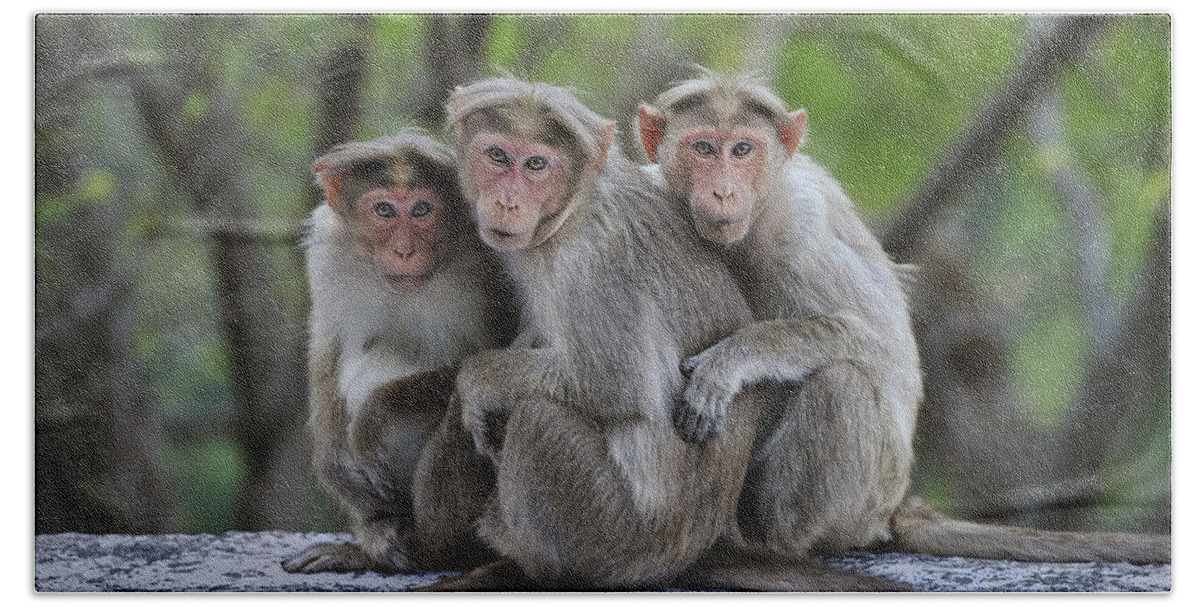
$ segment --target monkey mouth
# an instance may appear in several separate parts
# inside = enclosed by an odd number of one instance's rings
[[[512,250],[524,248],[529,242],[530,238],[527,233],[512,232],[504,229],[480,226],[480,237],[488,244],[494,248],[502,250]]]
[[[702,236],[707,239],[722,244],[732,244],[742,239],[749,230],[749,218],[716,218],[710,219],[696,218],[697,227]]]

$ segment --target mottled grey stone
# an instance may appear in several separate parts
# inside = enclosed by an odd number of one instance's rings
[[[148,536],[65,534],[41,535],[35,538],[35,590],[43,592],[150,591],[250,591],[261,592],[288,591],[328,592],[355,591],[402,591],[434,582],[451,573],[433,573],[382,575],[377,573],[294,575],[281,570],[280,561],[315,542],[349,540],[345,534],[278,532],[231,532],[217,536],[172,534]],[[832,566],[910,584],[920,592],[988,592],[999,591],[1048,592],[1165,592],[1171,589],[1171,566],[1115,563],[1052,564],[935,557],[925,555],[856,553],[828,560]]]

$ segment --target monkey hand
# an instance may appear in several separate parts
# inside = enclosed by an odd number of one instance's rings
[[[312,574],[323,572],[350,572],[371,570],[373,563],[369,556],[355,543],[320,543],[309,547],[300,553],[281,562],[282,567],[286,572]]]
[[[722,430],[729,404],[740,389],[740,383],[735,376],[717,365],[719,358],[713,356],[709,350],[687,359],[681,365],[681,370],[688,379],[682,401],[676,408],[673,419],[677,432],[683,440],[694,443],[703,442],[717,435]]]

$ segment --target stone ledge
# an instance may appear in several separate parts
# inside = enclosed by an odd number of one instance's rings
[[[446,573],[383,575],[375,573],[301,575],[284,572],[278,562],[317,541],[349,540],[346,534],[274,532],[232,532],[217,536],[169,534],[148,536],[64,534],[42,535],[35,537],[35,590],[42,592],[161,591],[343,592],[348,591],[403,591],[440,580]],[[907,583],[922,592],[1163,592],[1171,590],[1171,565],[1133,565],[1125,563],[1030,563],[957,558],[942,558],[923,555],[858,553],[828,560],[832,566]]]

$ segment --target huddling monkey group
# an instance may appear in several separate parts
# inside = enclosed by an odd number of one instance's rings
[[[317,544],[282,564],[289,572],[454,570],[467,572],[430,587],[439,590],[638,589],[663,588],[808,591],[903,590],[900,584],[826,567],[818,558],[857,548],[1021,560],[1170,562],[1170,539],[1164,536],[1051,532],[949,520],[909,494],[912,442],[923,383],[903,287],[911,270],[891,262],[835,179],[798,150],[808,119],[755,79],[703,72],[639,108],[636,125],[650,165],[637,167],[614,148],[615,123],[593,113],[564,88],[501,77],[456,88],[446,104],[453,149],[417,131],[338,147],[314,164],[327,201],[311,216],[306,241],[311,300],[310,392],[317,473],[353,519],[353,544]]]

